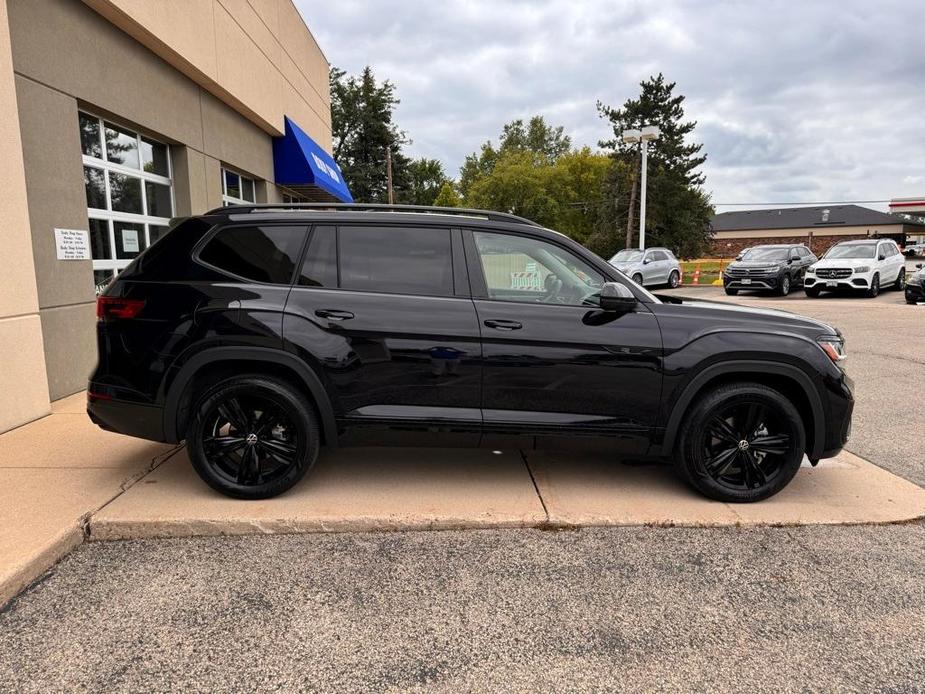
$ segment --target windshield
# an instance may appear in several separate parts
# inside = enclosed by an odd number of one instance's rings
[[[825,259],[859,259],[872,258],[876,257],[876,243],[869,244],[837,245],[831,248],[824,256]]]
[[[758,261],[785,261],[789,256],[789,248],[759,247],[755,247],[744,251],[739,258],[740,260],[753,262]]]

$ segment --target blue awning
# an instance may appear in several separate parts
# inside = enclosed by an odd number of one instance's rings
[[[288,117],[285,117],[285,136],[274,138],[273,144],[275,179],[276,184],[290,188],[294,191],[314,199],[324,199],[330,196],[333,200],[343,202],[353,202],[352,196],[338,166],[332,157]]]

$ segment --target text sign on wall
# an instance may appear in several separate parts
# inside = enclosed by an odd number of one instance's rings
[[[55,233],[57,254],[57,260],[91,260],[89,236],[88,231],[84,230],[64,229],[54,228]]]

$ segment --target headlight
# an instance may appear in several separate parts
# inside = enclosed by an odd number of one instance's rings
[[[817,342],[821,348],[831,360],[834,363],[838,365],[847,358],[844,339],[838,336],[830,335],[817,338]]]
[[[923,281],[922,273],[917,273],[910,276],[907,281],[907,284],[914,285],[921,285]]]
[[[777,265],[769,267],[765,270],[770,273],[776,273],[780,271],[781,267],[781,266]]]
[[[815,274],[816,270],[816,266],[814,265],[809,266],[806,271],[809,274]]]
[[[870,271],[870,267],[868,266],[860,266],[855,268],[854,269],[854,273],[859,274],[861,274],[866,273]]]

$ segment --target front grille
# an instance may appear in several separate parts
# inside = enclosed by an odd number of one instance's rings
[[[731,277],[749,277],[764,276],[772,272],[770,268],[744,268],[731,266],[726,269],[726,274]]]
[[[817,277],[824,279],[844,279],[852,275],[853,270],[849,268],[823,268],[817,270],[816,273]]]

